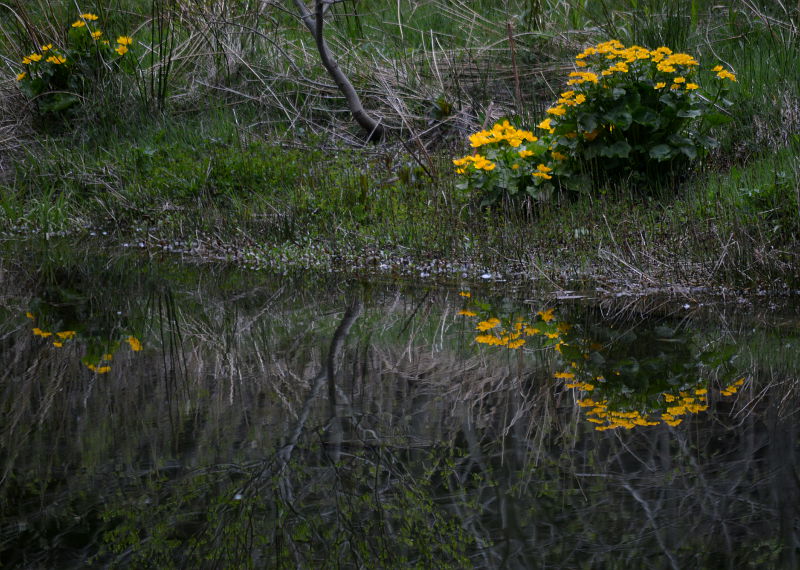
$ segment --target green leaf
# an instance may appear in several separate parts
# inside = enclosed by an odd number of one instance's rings
[[[706,135],[696,134],[694,138],[697,144],[707,149],[713,149],[718,147],[719,145],[718,141],[715,139]]]
[[[659,99],[660,102],[665,105],[671,109],[676,109],[676,105],[674,97],[671,93],[664,93]]]
[[[702,111],[698,109],[688,109],[684,110],[680,110],[675,114],[679,117],[684,118],[694,118],[698,117],[702,115]]]
[[[597,128],[598,124],[598,118],[595,114],[591,113],[581,113],[577,119],[577,123],[581,130],[587,132],[592,132]]]
[[[660,144],[651,148],[649,152],[650,157],[659,161],[663,161],[670,158],[672,154],[672,147],[666,144]]]
[[[693,141],[690,139],[688,137],[676,134],[668,136],[668,142],[672,145],[677,147],[682,146],[686,146],[693,145]]]
[[[607,121],[613,124],[618,128],[622,130],[627,130],[632,123],[633,119],[631,114],[625,107],[619,107],[605,114],[604,117]]]
[[[722,125],[730,122],[733,120],[731,116],[720,113],[712,113],[705,116],[703,120],[707,124],[711,127]]]
[[[632,116],[634,122],[646,126],[652,127],[657,129],[661,123],[661,119],[660,115],[651,109],[646,107],[640,107],[635,110]]]
[[[599,155],[602,156],[611,158],[615,157],[622,158],[627,158],[631,150],[630,144],[623,140],[620,140],[611,145],[602,145],[599,149]]]
[[[696,159],[697,155],[697,149],[692,145],[680,146],[679,151],[686,156],[691,160]]]
[[[49,96],[43,101],[40,104],[40,110],[43,112],[58,112],[64,110],[79,102],[79,98],[75,95],[62,93],[56,93]]]

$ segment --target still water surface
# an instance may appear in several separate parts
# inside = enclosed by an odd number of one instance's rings
[[[798,445],[800,310],[790,302],[725,303],[622,298],[561,300],[499,285],[448,287],[301,275],[279,276],[92,250],[88,253],[5,245],[0,263],[0,562],[7,568],[133,567],[138,568],[690,568],[797,567],[800,545]]]

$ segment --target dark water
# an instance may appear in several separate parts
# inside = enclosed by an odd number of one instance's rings
[[[0,263],[0,564],[9,568],[131,567],[136,568],[745,568],[798,567],[798,432],[800,317],[792,300],[737,302],[619,298],[558,300],[501,285],[453,288],[297,275],[283,277],[89,250],[5,246]]]

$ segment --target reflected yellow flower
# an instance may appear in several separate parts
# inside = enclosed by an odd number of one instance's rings
[[[142,345],[140,341],[135,337],[133,336],[129,336],[126,340],[130,346],[133,351],[141,351],[142,349]]]
[[[539,311],[537,314],[542,320],[543,321],[547,323],[554,319],[554,308],[550,308],[544,311]]]

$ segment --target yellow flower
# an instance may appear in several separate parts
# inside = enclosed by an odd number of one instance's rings
[[[86,26],[86,24],[83,20],[79,20],[74,22],[70,25],[74,28],[80,28]]]
[[[29,59],[34,62],[37,62],[41,60],[43,56],[41,54],[35,53],[28,56]]]
[[[490,318],[490,319],[478,323],[476,327],[477,330],[484,331],[489,330],[496,327],[500,324],[500,320],[497,318]]]
[[[558,115],[556,116],[561,116],[565,115],[566,111],[566,110],[563,106],[559,105],[558,106],[549,108],[546,112],[549,114]]]
[[[565,160],[569,157],[556,151],[551,151],[551,156],[555,159],[561,161]]]
[[[117,43],[121,45],[128,46],[132,44],[133,40],[131,37],[125,36],[120,36],[116,39]]]
[[[86,20],[95,21],[98,19],[98,16],[92,13],[85,13],[80,15],[80,17]]]
[[[533,155],[533,151],[531,151],[526,149],[518,152],[518,155],[522,158],[526,158]]]
[[[685,85],[685,89],[688,90],[695,90],[699,88],[699,85],[694,83],[688,83]]]
[[[102,31],[98,30],[91,33],[91,35],[92,39],[96,40],[102,36]]]
[[[460,291],[459,294],[459,296],[467,298],[469,298],[471,297],[471,293],[466,291]]]
[[[472,317],[477,316],[477,313],[467,310],[459,310],[457,314],[459,315]]]
[[[22,73],[17,74],[16,79],[17,81],[21,81],[25,78],[27,74],[26,72],[22,72]],[[29,312],[28,314],[30,314]],[[30,318],[32,318],[31,316]]]
[[[56,335],[60,338],[66,340],[73,338],[76,335],[76,331],[68,330],[69,331],[65,331],[57,332]]]
[[[736,82],[736,76],[732,73],[728,71],[724,70],[717,72],[717,77],[721,79],[728,79],[732,81]]]
[[[685,83],[686,81],[687,80],[683,77],[678,76],[680,77],[675,77],[673,80],[674,83]]]
[[[25,316],[30,319],[35,319],[35,316],[29,311],[27,311]]]
[[[574,373],[568,372],[559,372],[554,374],[555,379],[556,378],[563,379],[574,379],[575,375]],[[569,384],[567,387],[571,387]]]
[[[548,167],[547,166],[543,164],[539,164],[536,169],[540,172],[547,173],[552,171],[552,168]]]
[[[515,349],[520,347],[525,344],[526,341],[523,339],[520,339],[509,342],[506,346],[511,349]]]
[[[552,134],[554,132],[554,128],[551,125],[551,118],[547,118],[538,124],[537,127],[542,129],[547,130]]]
[[[94,371],[98,374],[103,374],[107,373],[111,370],[111,366],[100,366],[102,367],[97,367]]]
[[[59,341],[54,341],[53,344],[54,347],[59,348],[63,346],[63,343]]]
[[[117,45],[119,46],[115,49],[116,53],[117,53],[121,56],[125,55],[128,51],[128,48],[124,45]]]
[[[65,63],[67,61],[65,57],[61,56],[51,56],[46,59],[47,62],[57,65]]]
[[[46,44],[48,45],[41,46],[40,50],[43,52],[45,52],[52,49],[54,45],[50,44]]]
[[[52,333],[51,332],[43,331],[37,327],[32,329],[32,333],[36,336],[41,336],[42,338],[46,338],[52,335]]]
[[[142,345],[140,341],[135,337],[133,336],[129,336],[126,340],[129,344],[132,350],[135,351],[141,351],[142,349]]]
[[[722,65],[718,65],[713,68],[712,69],[713,72],[718,72],[723,70],[724,69]]]
[[[537,313],[541,318],[544,322],[549,322],[554,319],[554,315],[553,314],[554,310],[555,309],[551,308],[544,311],[540,311]]]

